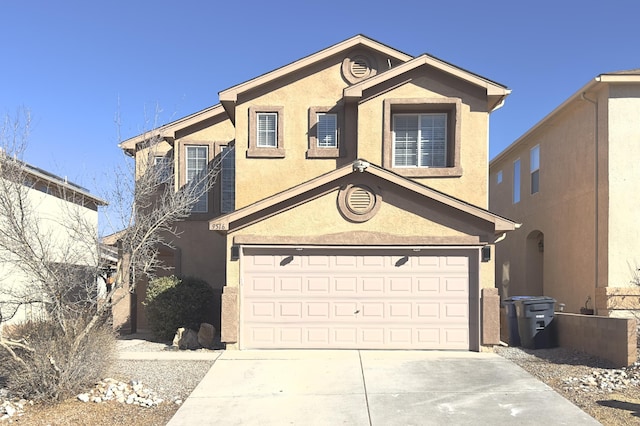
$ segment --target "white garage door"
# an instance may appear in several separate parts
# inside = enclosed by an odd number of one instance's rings
[[[276,253],[272,250],[245,249],[242,260],[243,282],[241,289],[241,348],[279,348],[438,349],[470,349],[469,333],[470,325],[469,255],[448,255],[444,252],[414,251],[330,250],[308,250]]]

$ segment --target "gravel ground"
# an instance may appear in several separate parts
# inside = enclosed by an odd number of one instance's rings
[[[520,348],[496,347],[495,352],[518,365],[535,377],[548,385],[574,404],[606,426],[619,425],[640,425],[640,363],[621,369],[611,368],[610,363],[601,359],[584,353],[563,348],[529,350]]]
[[[110,373],[111,378],[124,382],[139,381],[157,397],[164,401],[160,404],[148,408],[111,401],[98,403],[79,401],[76,397],[55,405],[26,405],[23,413],[0,421],[0,425],[7,424],[70,426],[87,424],[148,426],[165,425],[180,407],[180,403],[186,399],[208,371],[215,361],[177,360],[164,361],[154,360],[120,360],[115,361]],[[120,352],[155,352],[168,350],[170,345],[137,340],[123,340],[119,342]]]

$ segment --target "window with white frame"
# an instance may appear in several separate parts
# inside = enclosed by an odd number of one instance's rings
[[[281,106],[251,106],[249,109],[249,146],[246,155],[250,158],[285,158],[283,127],[284,108]]]
[[[530,150],[530,180],[531,194],[539,193],[539,185],[540,163],[540,147],[541,146],[537,145]]]
[[[265,148],[277,147],[278,115],[276,112],[259,112],[257,115],[257,147]]]
[[[331,113],[316,113],[316,132],[317,148],[337,148],[338,144],[338,125],[337,114]]]
[[[502,183],[503,179],[503,174],[502,170],[501,170],[497,172],[496,179],[496,183],[498,184]]]
[[[233,146],[228,147],[223,145],[221,152],[222,157],[221,166],[221,213],[229,213],[235,211],[235,147]]]
[[[520,158],[513,162],[513,186],[512,199],[514,204],[520,202]]]
[[[201,213],[209,211],[208,210],[207,176],[206,178],[208,163],[208,146],[186,146],[186,183],[192,185],[196,185],[196,189],[198,193],[201,193],[197,201],[192,208],[192,212],[197,213]]]
[[[171,155],[167,154],[162,156],[154,156],[154,166],[156,177],[158,183],[167,183],[171,178],[173,174],[173,159]]]
[[[447,167],[447,113],[427,113],[425,114],[394,114],[392,127],[393,139],[393,167],[409,167],[438,168]]]

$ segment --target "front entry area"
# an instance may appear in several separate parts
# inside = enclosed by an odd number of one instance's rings
[[[478,343],[478,295],[477,250],[420,248],[406,249],[357,248],[258,248],[244,247],[240,261],[242,273],[240,293],[241,312],[240,329],[240,348],[245,349],[289,348],[338,349],[428,349],[476,350]]]

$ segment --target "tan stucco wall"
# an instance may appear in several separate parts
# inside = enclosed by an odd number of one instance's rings
[[[608,180],[609,184],[608,233],[609,240],[607,285],[613,287],[627,287],[634,274],[637,276],[640,265],[640,225],[638,221],[640,210],[640,196],[638,196],[638,185],[640,181],[640,164],[638,160],[640,151],[640,85],[617,85],[611,87],[608,104],[609,146]]]
[[[516,149],[491,164],[490,175],[490,210],[521,223],[522,227],[508,234],[505,240],[496,245],[496,280],[502,297],[521,295],[542,295],[536,280],[536,274],[541,274],[543,285],[542,293],[566,304],[566,312],[577,312],[589,296],[593,308],[595,285],[595,156],[595,107],[586,101],[577,101],[547,125],[520,140]],[[540,145],[540,192],[531,195],[530,176],[530,151],[536,145]],[[521,170],[520,203],[512,204],[513,162],[520,158]],[[544,252],[540,253],[534,238],[539,231],[543,234]],[[497,175],[500,170],[503,175],[503,183],[497,183]]]
[[[635,163],[640,142],[640,128],[636,125],[640,110],[640,85],[602,85],[586,94],[587,98],[596,101],[598,106],[578,96],[552,118],[524,137],[513,147],[490,164],[490,210],[523,223],[522,228],[511,233],[498,245],[496,272],[503,296],[530,294],[530,258],[527,254],[527,236],[540,230],[544,235],[543,271],[544,293],[566,304],[566,312],[579,312],[589,297],[589,308],[608,305],[607,293],[597,289],[608,287],[628,287],[640,260],[640,228],[637,223],[637,212],[640,208],[640,199],[634,196],[640,176],[640,170]],[[529,182],[529,149],[540,143],[540,192],[531,196]],[[513,161],[520,157],[522,175],[521,202],[513,205],[511,199]],[[596,134],[598,147],[598,191],[596,195]],[[501,169],[504,181],[499,185],[495,179]],[[508,278],[503,279],[503,270],[508,270]],[[601,309],[604,316],[609,314],[606,309]]]
[[[342,57],[334,57],[314,69],[314,73],[303,78],[285,82],[276,81],[271,91],[254,95],[250,102],[242,103],[240,99],[236,111],[236,168],[244,172],[236,174],[236,207],[240,208],[335,169],[337,165],[337,159],[305,159],[308,145],[308,108],[314,106],[334,106],[342,97],[342,89],[347,86],[341,76],[341,65]],[[246,151],[249,145],[249,106],[283,106],[284,147],[286,154],[285,158],[274,159],[256,158],[246,158]]]
[[[486,103],[464,91],[465,86],[453,87],[435,80],[422,77],[387,92],[380,96],[373,97],[358,105],[358,156],[379,165],[383,165],[383,153],[381,144],[383,139],[383,104],[385,99],[432,99],[445,98],[462,100],[460,118],[461,122],[459,139],[461,139],[460,160],[463,171],[462,176],[445,178],[437,177],[413,178],[418,182],[466,201],[483,208],[488,208],[487,168],[488,164],[488,123],[489,117],[486,107]],[[451,84],[450,77],[444,81]]]

